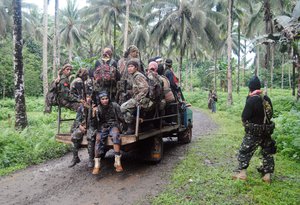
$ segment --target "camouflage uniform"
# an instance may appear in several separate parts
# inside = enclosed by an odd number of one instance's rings
[[[95,96],[98,96],[99,93],[103,91],[105,91],[109,94],[109,98],[113,101],[115,101],[115,99],[117,92],[117,83],[120,79],[120,74],[118,70],[117,69],[117,63],[112,59],[105,61],[104,60],[98,61],[95,63],[101,66],[101,64],[105,64],[109,65],[112,70],[114,70],[115,74],[115,79],[111,80],[108,82],[101,79],[99,80],[94,80],[93,83],[93,91],[94,101],[98,101],[99,100],[95,99]],[[95,78],[95,74],[94,72],[94,76]]]
[[[69,109],[74,110],[72,111],[77,111],[81,104],[80,101],[80,99],[70,92],[70,83],[68,77],[64,75],[61,75],[60,80],[58,84],[58,100],[60,105]]]
[[[106,152],[105,147],[105,142],[108,136],[110,136],[113,143],[114,144],[121,144],[120,135],[120,124],[123,120],[122,113],[121,115],[120,107],[117,103],[113,102],[111,102],[106,106],[98,105],[96,113],[96,117],[94,125],[94,129],[101,134],[100,135],[100,139],[96,140],[95,149],[95,157],[98,158],[102,158],[104,157]]]
[[[153,105],[153,102],[147,97],[148,91],[148,84],[146,78],[143,74],[138,71],[136,71],[133,75],[133,91],[133,95],[131,99],[121,105],[121,112],[123,113],[125,122],[128,123],[132,123],[134,120],[134,115],[133,117],[134,112],[136,109],[137,105],[140,105],[142,109],[146,111],[151,109]]]
[[[261,95],[259,78],[255,77],[250,81],[249,86],[251,93],[247,98],[246,103],[242,115],[242,120],[245,126],[245,131],[246,133],[242,142],[240,149],[239,148],[238,161],[239,163],[238,170],[246,170],[253,155],[259,145],[261,147],[262,161],[262,166],[257,170],[263,174],[274,173],[274,160],[273,156],[276,152],[276,145],[275,141],[271,138],[275,125],[270,121],[271,117],[268,119],[270,123],[264,123],[266,119],[266,115],[264,110],[262,97]],[[269,97],[263,96],[264,100],[268,101],[270,105],[272,110],[273,110],[271,101]]]

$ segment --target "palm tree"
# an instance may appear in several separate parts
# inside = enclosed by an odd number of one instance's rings
[[[128,32],[129,16],[129,9],[131,2],[131,0],[126,0],[126,14],[125,18],[124,33],[124,39],[123,52],[125,52],[127,48],[128,44]]]
[[[57,62],[58,58],[57,59],[58,43],[59,34],[58,29],[58,13],[59,1],[57,0],[55,0],[55,14],[54,19],[55,17],[54,30],[53,47],[53,63],[52,78],[54,79],[56,77],[57,73],[57,65],[59,68],[59,63]]]
[[[68,50],[68,56],[69,62],[71,62],[73,56],[72,51],[75,44],[76,43],[80,43],[81,41],[81,36],[82,30],[79,12],[76,6],[76,0],[68,0],[67,2],[67,6],[61,13],[62,23],[63,27],[60,32],[63,40],[65,43]]]
[[[88,12],[93,26],[101,26],[101,29],[105,31],[107,35],[112,36],[113,36],[113,46],[115,51],[117,50],[117,29],[121,29],[118,23],[120,18],[121,18],[123,13],[125,13],[126,6],[126,2],[123,1],[125,0],[89,0],[90,5],[86,12]],[[111,30],[113,31],[113,35],[110,34]],[[115,55],[116,51],[114,54]]]
[[[228,92],[227,103],[228,105],[232,105],[233,104],[232,93],[232,74],[231,61],[232,43],[232,39],[231,35],[232,29],[232,14],[233,4],[233,0],[228,0],[228,28],[227,36],[227,59],[228,63],[227,74]]]
[[[43,42],[43,91],[44,97],[46,100],[46,95],[48,91],[48,68],[47,64],[48,58],[47,59],[48,51],[47,53],[48,35],[48,0],[44,0],[44,13],[43,17],[44,23]]]
[[[214,22],[210,21],[206,15],[207,9],[203,1],[199,0],[194,1],[192,5],[188,0],[177,1],[173,1],[172,0],[160,2],[165,4],[165,8],[163,12],[166,13],[163,17],[163,19],[155,25],[151,33],[152,35],[152,39],[157,39],[157,43],[161,44],[165,41],[169,41],[169,51],[172,51],[174,48],[179,47],[179,79],[181,84],[182,72],[182,63],[186,48],[190,46],[194,47],[195,51],[197,46],[201,45],[204,47],[209,47],[211,41],[216,41],[213,39],[214,35],[210,35],[212,30],[212,26]]]
[[[0,1],[0,36],[6,37],[5,36],[9,33],[11,33],[12,27],[12,18],[13,5],[11,1],[9,0],[4,0]]]
[[[24,93],[24,75],[23,60],[22,51],[23,47],[22,32],[22,21],[21,4],[21,0],[13,0],[13,25],[14,53],[14,61],[15,83],[15,114],[16,112],[15,121],[15,125],[16,129],[24,129],[28,124],[26,112],[26,106]]]

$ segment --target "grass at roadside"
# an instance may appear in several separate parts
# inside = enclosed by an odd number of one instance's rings
[[[202,137],[193,144],[187,156],[176,168],[171,178],[171,182],[164,192],[157,197],[153,199],[152,204],[235,204],[298,204],[300,200],[300,164],[278,155],[275,156],[275,171],[273,183],[269,185],[262,182],[259,174],[256,169],[260,162],[258,150],[255,154],[248,169],[248,180],[245,182],[232,180],[231,177],[234,169],[237,165],[236,155],[243,136],[243,130],[238,116],[230,115],[224,111],[219,111],[211,117],[218,123],[220,129],[211,135]]]

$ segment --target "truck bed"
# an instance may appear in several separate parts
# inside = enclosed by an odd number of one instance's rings
[[[134,135],[122,135],[121,133],[121,145],[127,145],[139,141],[137,140],[142,140],[158,135],[169,132],[173,131],[179,128],[179,125],[175,124],[177,125],[167,125],[160,129],[151,129],[144,132],[139,133],[138,136]],[[71,137],[71,133],[62,134],[60,133],[55,136],[56,141],[61,142],[67,144],[72,144]],[[80,144],[84,147],[86,147],[88,143],[87,140],[86,136],[85,134],[82,143]],[[106,144],[108,146],[112,146],[113,144],[111,140],[107,139]]]

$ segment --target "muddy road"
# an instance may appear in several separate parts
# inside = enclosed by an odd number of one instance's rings
[[[70,204],[75,205],[79,204],[84,205],[93,205],[150,204],[149,199],[157,195],[167,184],[173,169],[179,161],[183,159],[192,143],[198,138],[215,130],[217,127],[205,113],[194,109],[193,121],[194,125],[193,132],[193,139],[190,145],[180,145],[174,140],[168,139],[164,145],[164,158],[159,164],[155,165],[148,164],[132,154],[126,154],[122,159],[124,172],[120,173],[116,173],[113,166],[114,159],[111,150],[102,161],[101,173],[96,176],[91,174],[91,170],[87,168],[87,159],[88,157],[86,148],[80,151],[81,163],[72,168],[67,167],[72,158],[72,154],[70,153],[58,159],[52,160],[45,163],[22,170],[10,175],[0,178],[0,204],[15,204],[56,205],[61,204],[66,205]]]

